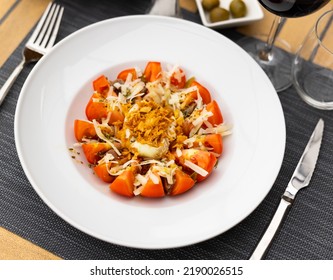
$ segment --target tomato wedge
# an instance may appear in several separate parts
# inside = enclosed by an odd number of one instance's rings
[[[198,88],[199,93],[202,98],[204,104],[207,104],[211,102],[211,95],[208,89],[202,85],[198,82],[194,80],[190,83],[190,87],[195,86]],[[197,92],[193,92],[195,93],[195,99],[197,99]]]
[[[93,83],[93,89],[97,92],[101,94],[102,96],[106,97],[107,94],[110,88],[110,85],[108,80],[105,75],[101,75],[101,76],[94,80]]]
[[[177,195],[181,194],[187,191],[193,187],[195,183],[195,182],[189,175],[178,169],[175,173],[175,184],[174,184],[170,193],[170,195],[174,196]]]
[[[190,168],[185,164],[185,160],[187,160],[193,163],[208,172],[206,173],[209,173],[205,176],[198,174],[197,175],[197,180],[198,182],[202,181],[209,176],[209,175],[212,171],[217,161],[217,158],[211,153],[207,151],[203,151],[194,149],[184,149],[182,152],[182,156],[178,158],[180,162],[180,164],[186,168]]]
[[[134,188],[134,184],[135,178],[134,174],[132,170],[126,170],[120,174],[109,186],[112,191],[118,194],[125,196],[130,197],[134,196],[133,192]]]
[[[207,104],[211,102],[211,97],[210,93],[207,88],[206,88],[196,81],[194,80],[193,80],[189,82],[189,87],[196,86],[198,90],[192,91],[187,94],[183,104],[181,105],[185,107],[192,103],[192,102],[198,98],[197,92],[198,94],[198,91],[200,95],[204,104]]]
[[[111,112],[110,118],[108,124],[113,124],[118,121],[123,122],[124,118],[123,114],[120,110],[116,108],[116,109],[112,111],[108,111],[108,107],[105,103],[101,102],[94,102],[94,99],[100,99],[102,102],[104,98],[98,93],[94,93],[90,99],[86,107],[85,114],[86,112],[87,119],[91,121],[95,119],[100,123],[102,119],[106,119],[108,117],[108,113]]]
[[[170,83],[176,87],[176,88],[180,89],[185,87],[186,81],[186,77],[184,71],[182,69],[178,68],[178,70],[173,73],[170,79]]]
[[[120,80],[126,81],[126,80],[128,76],[128,74],[131,74],[132,75],[132,79],[131,79],[132,81],[136,79],[137,79],[137,73],[135,68],[131,68],[124,70],[119,73],[117,77],[117,79],[122,79]]]
[[[204,145],[208,150],[210,152],[214,152],[216,157],[218,157],[222,154],[223,148],[222,134],[209,134],[207,135],[202,135],[202,136],[197,138],[193,144],[193,147],[197,148],[201,146],[199,145]]]
[[[114,109],[116,110],[111,111],[111,115],[108,123],[111,124],[113,124],[120,121],[121,122],[125,121],[124,120],[124,116],[122,112],[118,109]]]
[[[206,110],[213,113],[213,115],[208,118],[208,121],[213,125],[218,125],[223,123],[223,117],[220,109],[216,101],[214,99],[213,101],[208,104],[207,103]]]
[[[158,79],[162,71],[161,63],[159,62],[148,62],[148,63],[144,71],[144,76],[147,82],[152,82]]]
[[[221,134],[209,134],[211,135],[206,135],[204,138],[204,145],[207,147],[211,147],[213,148],[213,152],[219,155],[219,156],[222,154],[223,150],[223,143]]]
[[[161,178],[159,175],[155,174],[155,176],[157,176],[159,181],[157,182],[159,183],[155,184],[154,183],[151,178],[150,178],[144,186],[140,194],[141,196],[154,198],[166,196],[165,195],[164,189]]]
[[[88,162],[92,164],[96,164],[103,156],[107,151],[111,149],[111,146],[107,143],[84,143],[83,145],[82,143],[82,148]]]
[[[102,163],[102,164],[97,165],[94,167],[94,171],[97,176],[105,182],[107,183],[111,183],[115,180],[115,176],[110,175],[108,171],[108,167],[110,167],[111,163],[107,164],[106,163]]]
[[[98,120],[96,121],[101,121],[102,118],[107,118],[108,113],[107,108],[107,106],[102,102],[94,102],[93,99],[98,99],[102,100],[105,98],[99,93],[95,92],[91,97],[86,107],[85,112],[88,120],[92,121],[94,119]]]
[[[77,140],[77,141],[81,142],[83,138],[88,138],[95,139],[97,135],[93,124],[92,123],[87,121],[81,120],[76,119],[74,122],[74,133]]]

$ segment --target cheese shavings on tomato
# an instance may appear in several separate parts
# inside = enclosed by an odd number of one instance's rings
[[[187,161],[186,159],[184,164],[195,172],[204,177],[208,175],[208,172],[204,169],[199,166],[188,160]]]
[[[113,149],[118,155],[121,155],[121,152],[116,147],[113,142],[108,139],[102,132],[98,122],[95,120],[93,120],[93,125],[94,123],[95,130],[99,138],[103,140],[107,143],[110,144],[110,145]]]

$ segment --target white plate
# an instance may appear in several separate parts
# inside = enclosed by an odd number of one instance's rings
[[[226,231],[241,221],[254,210],[267,194],[275,180],[283,159],[285,143],[285,128],[283,112],[275,90],[264,73],[244,51],[231,41],[219,34],[200,25],[178,19],[155,16],[129,16],[99,22],[76,32],[62,41],[36,65],[23,86],[17,106],[15,121],[15,136],[18,153],[25,172],[34,189],[50,208],[71,225],[90,235],[109,242],[132,247],[145,248],[168,248],[182,246],[206,240]],[[98,179],[87,166],[79,164],[71,158],[68,149],[75,141],[73,133],[73,121],[77,118],[85,118],[84,109],[92,93],[91,81],[103,72],[112,79],[120,70],[130,66],[143,67],[149,59],[173,65],[177,64],[184,68],[189,77],[193,75],[210,90],[214,99],[219,103],[226,122],[233,125],[233,134],[225,139],[225,151],[217,168],[209,178],[186,194],[162,199],[148,199],[140,198],[126,199],[110,192],[107,186]]]
[[[196,0],[197,5],[202,22],[206,26],[214,29],[218,29],[234,27],[248,24],[262,19],[264,15],[261,7],[258,0],[243,0],[247,7],[247,13],[245,17],[239,18],[232,18],[231,16],[229,20],[214,22],[216,23],[211,22],[209,16],[209,12],[204,10],[202,4],[202,0]],[[232,0],[224,0],[220,2],[220,7],[224,8],[229,10],[229,6]]]

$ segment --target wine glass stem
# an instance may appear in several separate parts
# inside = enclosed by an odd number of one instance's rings
[[[278,16],[276,16],[271,27],[268,37],[267,41],[263,49],[259,50],[259,58],[264,61],[270,61],[272,58],[272,49],[274,45],[275,41],[283,26],[286,20],[286,18]]]
[[[175,15],[177,18],[181,18],[182,17],[181,13],[180,0],[176,0],[175,3]]]

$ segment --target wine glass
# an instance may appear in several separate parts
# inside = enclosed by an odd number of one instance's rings
[[[156,15],[170,16],[173,17],[181,18],[181,10],[179,0],[154,0],[153,3],[153,5],[149,13],[149,14]]]
[[[268,36],[267,41],[259,41],[255,44],[251,38],[245,38],[237,43],[252,56],[262,68],[270,79],[277,92],[285,90],[292,84],[291,71],[292,59],[291,55],[282,49],[274,46],[277,37],[287,17],[294,18],[308,15],[318,10],[327,4],[331,0],[258,0],[263,7],[270,12],[276,15]],[[288,45],[282,41],[284,49],[288,49]]]
[[[331,39],[330,35],[333,31],[333,10],[329,10],[320,16],[313,28],[306,37],[298,51],[293,62],[292,74],[294,85],[301,98],[310,105],[319,109],[328,110],[333,110],[333,42]]]

